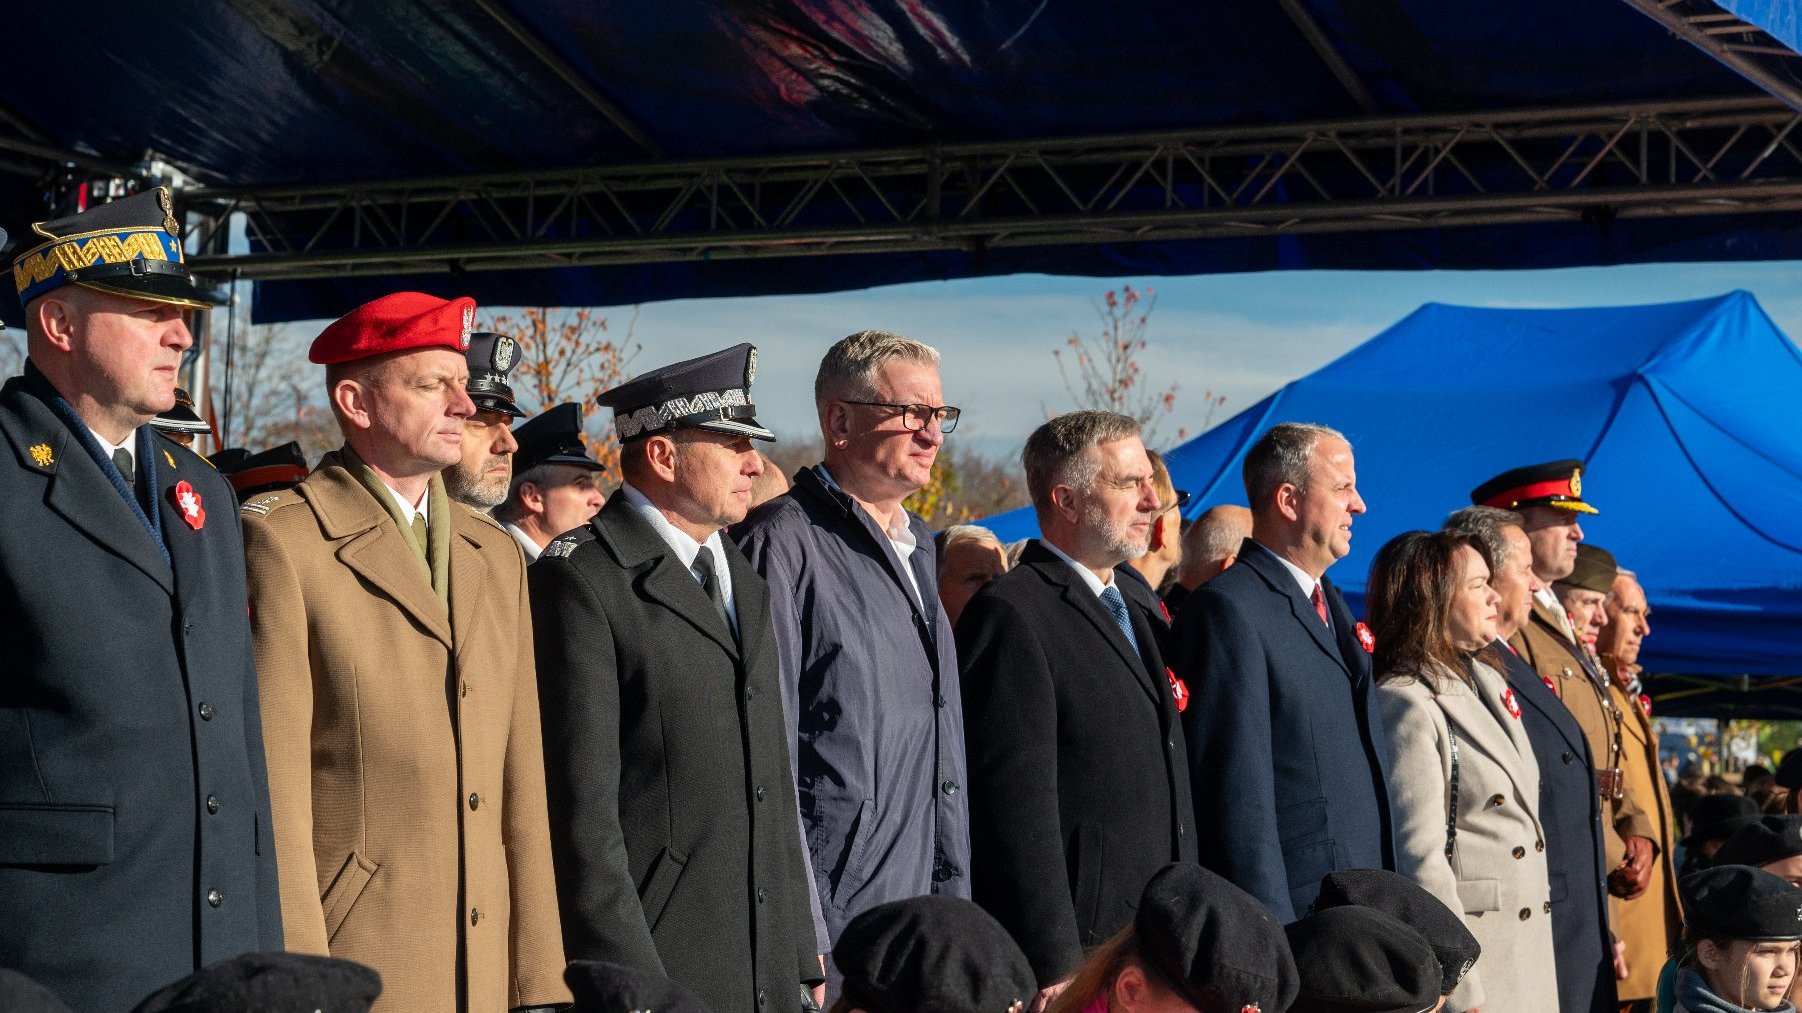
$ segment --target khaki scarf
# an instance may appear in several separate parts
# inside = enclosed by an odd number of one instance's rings
[[[340,452],[346,466],[392,518],[401,537],[405,540],[429,575],[431,584],[447,614],[449,610],[450,578],[451,507],[440,475],[433,475],[428,491],[426,544],[421,544],[409,519],[403,513],[393,494],[382,479],[346,444]]]

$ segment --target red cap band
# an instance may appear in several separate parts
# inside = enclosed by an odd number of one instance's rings
[[[1528,500],[1549,497],[1580,498],[1572,493],[1570,479],[1555,480],[1535,483],[1508,490],[1491,497],[1480,505],[1507,508],[1513,504]]]

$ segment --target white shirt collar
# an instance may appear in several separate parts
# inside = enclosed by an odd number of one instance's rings
[[[407,518],[409,524],[416,518],[429,524],[429,517],[428,510],[430,499],[430,488],[422,495],[417,506],[409,502],[398,490],[384,482],[384,486],[389,492],[400,509],[403,516]]]
[[[1298,566],[1270,548],[1259,543],[1254,540],[1253,543],[1276,559],[1288,571],[1299,587],[1304,598],[1311,601],[1315,589],[1320,586],[1320,580],[1314,577]]]
[[[124,449],[133,461],[134,471],[137,461],[136,447],[137,437],[136,429],[131,432],[123,443],[116,444],[109,441],[96,431],[90,428],[89,432],[100,445],[103,455],[110,459],[116,451]]]
[[[1114,585],[1113,574],[1110,569],[1105,582],[1087,567],[1079,563],[1057,546],[1048,540],[1040,537],[1039,544],[1068,564],[1093,594],[1098,597],[1109,587]]]
[[[507,523],[502,526],[510,533],[521,546],[525,553],[528,561],[536,560],[542,552],[542,547],[519,527],[511,523]]]
[[[903,571],[918,603],[924,612],[923,596],[911,566],[911,556],[918,548],[918,542],[912,529],[908,512],[903,508],[895,511],[888,526],[883,532],[895,550]],[[825,482],[833,489],[843,491],[822,462],[817,467],[817,471]]]

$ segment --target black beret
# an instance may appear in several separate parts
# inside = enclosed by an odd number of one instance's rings
[[[1288,926],[1286,931],[1300,978],[1299,996],[1290,1008],[1293,1013],[1425,1013],[1438,1006],[1443,972],[1433,948],[1414,929],[1372,908],[1351,905],[1315,912]]]
[[[251,1009],[259,1013],[366,1013],[381,991],[380,975],[369,967],[346,960],[295,953],[267,952],[244,954],[216,963],[153,993],[134,1008],[133,1013],[242,1013]]]
[[[1193,1007],[1284,1011],[1294,999],[1299,979],[1281,927],[1261,902],[1218,875],[1193,863],[1174,863],[1157,872],[1143,890],[1134,923],[1141,955]]]
[[[1802,790],[1802,748],[1790,750],[1782,759],[1774,775],[1777,785],[1792,791]]]
[[[969,901],[942,895],[927,895],[878,905],[850,920],[831,949],[834,963],[843,976],[842,996],[851,1005],[878,1013],[1016,1013],[1034,998],[1038,988],[1031,964],[1010,935],[993,917]]]
[[[7,968],[0,968],[0,1009],[10,1013],[70,1013],[70,1008],[42,985],[23,974]]]
[[[1481,954],[1481,947],[1460,916],[1427,890],[1409,878],[1393,872],[1377,869],[1354,869],[1332,872],[1322,879],[1319,893],[1312,909],[1318,911],[1349,905],[1371,908],[1398,920],[1416,931],[1433,949],[1442,967],[1441,994],[1450,995]]]
[[[688,989],[658,974],[622,964],[592,960],[573,960],[565,970],[565,979],[576,999],[571,1013],[708,1013],[707,1007]]]
[[[1472,503],[1512,510],[1541,505],[1577,512],[1596,514],[1596,509],[1581,499],[1583,464],[1577,459],[1567,459],[1520,467],[1504,472],[1479,485],[1471,494]]]
[[[1618,563],[1610,552],[1588,543],[1580,543],[1578,547],[1574,566],[1570,575],[1556,582],[1558,583],[1605,594],[1609,594],[1619,572]]]
[[[1757,867],[1802,855],[1802,815],[1766,815],[1734,832],[1716,853],[1713,860],[1714,865],[1741,865]]]
[[[1693,940],[1702,938],[1759,941],[1802,939],[1802,890],[1776,875],[1742,865],[1718,865],[1683,877],[1679,885],[1689,937]]]
[[[1709,794],[1696,799],[1688,810],[1691,829],[1686,840],[1694,841],[1727,839],[1744,827],[1757,822],[1760,812],[1757,803],[1747,796],[1724,794]]]

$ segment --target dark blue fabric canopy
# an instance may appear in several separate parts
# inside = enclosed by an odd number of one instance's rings
[[[1802,675],[1802,440],[1802,355],[1746,292],[1712,299],[1652,306],[1564,310],[1502,310],[1427,304],[1388,330],[1166,455],[1175,487],[1192,492],[1188,517],[1219,503],[1245,503],[1240,471],[1248,444],[1277,421],[1312,421],[1340,429],[1355,445],[1359,487],[1370,511],[1355,522],[1352,553],[1330,571],[1359,611],[1369,562],[1384,541],[1406,530],[1437,527],[1484,480],[1512,466],[1571,457],[1587,461],[1582,493],[1601,513],[1581,519],[1587,539],[1611,551],[1645,585],[1653,613],[1642,659],[1650,671],[1705,675]],[[984,521],[1005,541],[1037,533],[1030,508]]]
[[[1307,16],[1367,94],[1368,107],[1341,82],[1282,5],[1268,0],[934,3],[923,0],[664,0],[639,5],[575,0],[168,0],[156,4],[103,0],[86,4],[23,4],[8,12],[8,71],[0,85],[0,119],[36,142],[129,164],[152,153],[207,183],[226,185],[402,180],[455,174],[1350,118],[1754,95],[1752,86],[1619,0],[1497,6],[1472,0],[1301,0]],[[716,295],[834,290],[905,281],[1030,271],[1101,275],[1315,268],[1513,268],[1650,261],[1802,257],[1802,214],[1727,217],[1301,235],[1240,240],[1134,242],[837,256],[291,281],[259,284],[254,306],[260,321],[329,316],[400,286],[476,297],[485,304],[592,305]],[[38,180],[0,173],[0,224],[18,237],[44,204]],[[1787,0],[1735,0],[1782,29]]]

